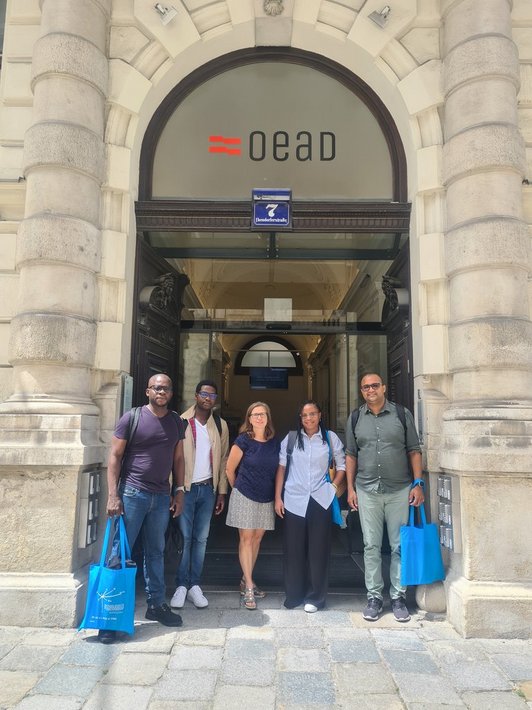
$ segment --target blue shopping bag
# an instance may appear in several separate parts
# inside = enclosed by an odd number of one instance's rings
[[[122,516],[118,516],[117,527],[120,551],[120,566],[116,568],[106,567],[105,561],[114,518],[108,520],[99,563],[90,566],[85,614],[79,629],[87,628],[105,630],[121,631],[130,634],[134,633],[135,587],[136,566],[131,563],[131,553]]]
[[[331,507],[332,522],[340,527],[344,527],[344,522],[341,514],[341,510],[339,501],[337,496],[335,495],[332,502]],[[331,484],[331,478],[329,472],[334,462],[330,440],[328,431],[326,431],[326,435],[327,443],[329,450],[329,460],[328,469],[325,475],[325,480]]]
[[[414,524],[414,518],[415,506],[410,506],[409,521],[408,525],[401,526],[400,534],[401,554],[401,584],[405,586],[427,584],[445,579],[445,573],[442,558],[437,525],[427,522],[423,503],[419,508],[421,522],[418,526]]]
[[[336,494],[332,501],[331,508],[332,522],[343,528],[344,522],[341,513],[340,503]],[[328,471],[325,475],[326,481],[330,483],[331,479]]]

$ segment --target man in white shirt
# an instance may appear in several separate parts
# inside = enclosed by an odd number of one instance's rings
[[[196,387],[195,404],[181,415],[186,424],[185,438],[183,443],[185,466],[185,497],[182,513],[177,520],[183,537],[183,550],[176,574],[176,590],[169,605],[174,608],[182,608],[187,597],[198,608],[208,607],[208,601],[202,591],[200,584],[211,520],[213,512],[218,515],[223,511],[228,486],[225,470],[229,447],[229,434],[226,422],[213,412],[217,398],[217,386],[212,380],[201,380]]]

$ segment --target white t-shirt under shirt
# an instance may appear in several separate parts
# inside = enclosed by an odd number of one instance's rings
[[[196,440],[196,449],[195,462],[192,480],[193,483],[198,483],[210,479],[212,476],[211,449],[211,444],[206,424],[204,425],[195,418]]]

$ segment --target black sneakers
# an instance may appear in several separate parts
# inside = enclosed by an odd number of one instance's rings
[[[174,627],[178,627],[182,626],[182,620],[181,616],[172,612],[169,606],[164,602],[161,606],[149,606],[146,612],[145,617],[146,619],[156,621],[165,626]]]
[[[399,622],[408,622],[411,618],[407,607],[406,606],[404,597],[400,597],[391,600],[392,611],[396,620]]]
[[[363,618],[370,621],[375,621],[378,619],[383,607],[383,602],[381,599],[374,597],[369,597],[367,605],[363,613]]]
[[[113,630],[99,630],[98,635],[98,639],[100,643],[108,645],[113,644],[116,640],[117,636],[117,632]]]

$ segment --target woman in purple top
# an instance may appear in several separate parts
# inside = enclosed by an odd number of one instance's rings
[[[226,469],[227,478],[233,489],[230,497],[226,522],[230,526],[239,528],[239,558],[243,574],[240,587],[244,605],[247,609],[256,609],[256,598],[263,598],[266,594],[255,586],[253,579],[253,570],[258,556],[261,540],[266,530],[273,530],[275,525],[274,502],[274,489],[275,475],[279,460],[279,443],[275,436],[269,407],[265,403],[255,402],[248,407],[244,422],[229,454]]]

